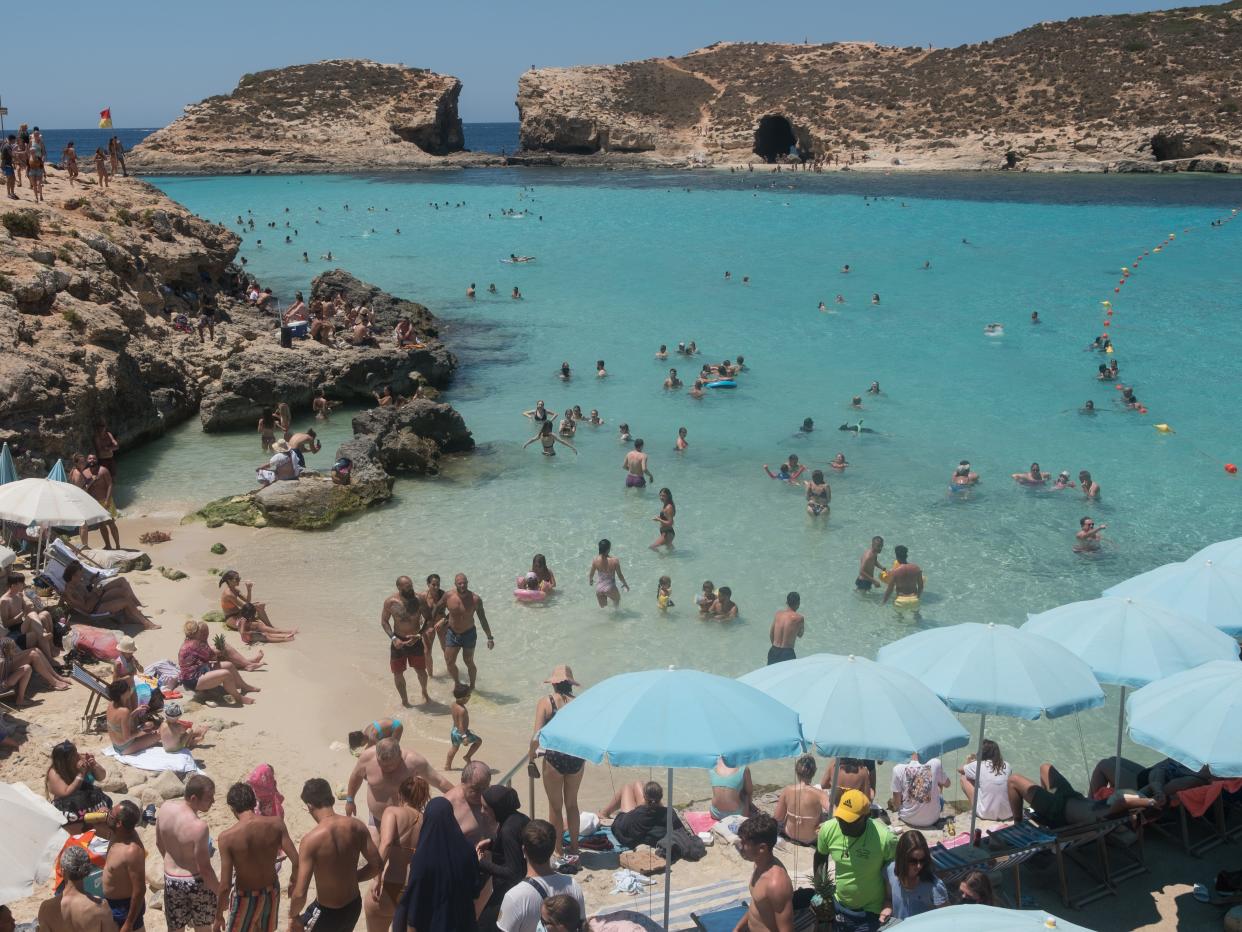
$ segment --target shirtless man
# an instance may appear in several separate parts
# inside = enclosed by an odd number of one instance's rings
[[[856,588],[862,592],[866,592],[883,585],[878,577],[878,558],[883,549],[884,542],[882,537],[875,536],[861,558],[859,571],[855,583]]]
[[[300,849],[302,870],[291,888],[289,932],[310,929],[314,932],[351,932],[360,917],[362,901],[359,885],[379,873],[380,860],[375,841],[362,822],[352,817],[335,814],[333,790],[325,779],[313,778],[304,783],[301,798],[317,825],[302,838]],[[302,913],[312,876],[316,886],[316,900]],[[360,857],[366,860],[364,866],[358,867]]]
[[[455,817],[465,837],[474,846],[483,840],[493,838],[496,834],[498,827],[490,811],[484,804],[483,795],[490,785],[491,771],[487,764],[474,759],[463,767],[460,784],[444,794],[453,807]]]
[[[85,490],[107,510],[111,502],[113,493],[113,480],[111,472],[100,463],[96,455],[92,454],[87,457],[87,469],[83,475],[87,482]],[[115,521],[111,519],[98,526],[104,539],[104,549],[120,549],[119,533]],[[85,547],[85,535],[83,541]]]
[[[485,615],[481,597],[469,590],[467,575],[460,573],[454,577],[454,590],[445,595],[441,604],[447,615],[447,628],[445,650],[445,658],[447,669],[455,684],[460,682],[457,661],[459,653],[463,655],[469,678],[469,686],[474,690],[477,674],[474,655],[478,634],[474,621],[476,614],[486,636],[487,650],[494,649],[495,640]]]
[[[121,932],[144,929],[143,916],[146,908],[145,849],[136,831],[141,812],[133,801],[124,800],[112,807],[106,821],[111,830],[111,837],[103,870],[102,889],[113,919]]]
[[[654,478],[648,467],[648,455],[643,451],[644,441],[639,438],[634,440],[634,449],[626,454],[623,463],[623,468],[627,473],[625,484],[627,488],[640,488],[645,486],[648,481],[654,482]]]
[[[1089,517],[1082,517],[1080,521],[1080,529],[1076,534],[1077,542],[1074,547],[1074,551],[1080,553],[1098,552],[1101,548],[1100,534],[1108,527],[1104,524],[1098,525]]]
[[[367,786],[368,823],[376,839],[384,810],[397,801],[399,788],[406,779],[417,776],[424,778],[432,786],[447,794],[454,786],[433,769],[425,757],[411,749],[403,749],[397,741],[391,738],[381,739],[374,747],[362,751],[347,783],[345,814],[352,817],[357,813],[355,798],[365,779]]]
[[[50,612],[38,610],[25,594],[26,578],[22,573],[10,572],[7,577],[7,586],[4,595],[0,596],[0,623],[7,631],[7,636],[13,639],[21,649],[36,648],[42,652],[48,661],[52,661],[56,651],[52,640],[53,624]]]
[[[719,620],[732,620],[737,618],[739,610],[738,605],[731,600],[731,588],[727,586],[721,586],[717,591],[715,600],[712,604],[708,613],[710,617]]]
[[[410,576],[401,576],[396,581],[396,592],[385,600],[382,606],[380,624],[390,641],[390,669],[403,706],[409,707],[405,674],[407,666],[415,670],[424,703],[430,703],[431,699],[427,690],[428,678],[426,667],[427,644],[424,639],[427,615],[425,607],[415,590]]]
[[[610,599],[615,607],[619,605],[620,597],[617,581],[628,591],[629,587],[621,570],[619,559],[610,555],[611,543],[608,539],[601,539],[598,544],[598,554],[592,561],[588,576],[588,582],[594,589],[599,607],[604,608]]]
[[[767,664],[770,665],[796,658],[794,647],[797,639],[803,637],[805,626],[804,616],[797,611],[800,605],[800,595],[796,591],[788,593],[785,608],[776,613],[770,629],[771,646],[767,656]]]
[[[305,454],[310,453],[318,453],[322,449],[314,428],[307,431],[294,433],[288,440],[290,450],[299,461],[301,466],[305,468]]]
[[[1078,475],[1080,487],[1085,497],[1090,500],[1095,500],[1100,498],[1100,487],[1099,483],[1094,481],[1089,471],[1081,469]]]
[[[217,912],[219,880],[212,865],[208,824],[199,815],[211,809],[215,796],[214,782],[203,774],[193,774],[185,782],[183,799],[170,799],[159,807],[156,824],[156,846],[163,859],[164,879],[164,911],[169,932],[176,932],[190,926],[197,932],[211,932]]]
[[[755,865],[750,880],[751,901],[746,913],[734,928],[734,932],[793,932],[792,884],[784,865],[772,855],[778,836],[778,825],[771,816],[763,813],[745,820],[738,829],[738,845],[743,858]]]
[[[898,566],[889,572],[886,590],[880,604],[886,604],[895,591],[894,605],[900,610],[911,610],[917,614],[924,585],[923,575],[918,565],[908,561],[908,549],[903,545],[897,545],[894,551]]]
[[[678,376],[676,368],[670,368],[668,376],[663,384],[663,388],[667,390],[674,390],[683,387],[683,382]]]
[[[65,883],[60,894],[50,898],[41,904],[38,913],[38,928],[44,932],[117,932],[117,927],[107,903],[88,894],[84,889],[84,880],[95,870],[86,849],[78,846],[69,846],[61,853],[59,861]]]
[[[288,857],[291,866],[290,889],[296,884],[299,876],[299,856],[282,818],[255,813],[257,802],[253,789],[246,783],[236,783],[228,790],[227,803],[237,822],[218,836],[221,868],[215,931],[224,932],[275,932],[279,917],[280,891],[277,857],[281,851]]]

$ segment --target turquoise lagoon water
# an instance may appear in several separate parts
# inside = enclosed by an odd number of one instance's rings
[[[482,694],[474,708],[477,731],[524,733],[543,678],[556,662],[569,662],[587,685],[613,672],[672,663],[738,675],[764,662],[770,619],[790,589],[801,592],[809,629],[798,651],[868,654],[916,626],[852,587],[859,557],[873,533],[906,545],[929,579],[921,625],[1024,622],[1027,613],[1098,595],[1104,587],[1240,531],[1237,484],[1221,467],[1242,457],[1232,376],[1242,344],[1242,223],[1208,226],[1242,202],[1242,179],[1098,177],[643,175],[516,170],[409,176],[158,180],[164,191],[204,216],[231,226],[251,209],[259,227],[244,240],[250,270],[286,297],[329,264],[315,258],[331,249],[336,264],[440,314],[463,367],[449,395],[481,445],[434,480],[398,482],[396,501],[323,535],[293,536],[244,557],[249,573],[304,575],[305,606],[283,609],[306,629],[337,638],[376,706],[394,706],[376,619],[395,575],[467,572],[498,634],[495,653],[480,652]],[[253,434],[206,436],[192,423],[125,459],[126,495],[146,509],[181,508],[247,487],[259,447]],[[1053,755],[1075,769],[1112,747],[1116,696],[1105,709],[1050,723],[996,722],[991,730],[1020,769]],[[521,413],[537,401],[599,409],[607,426],[579,429],[577,456],[561,447],[553,460],[520,446],[534,433]],[[801,493],[763,475],[792,452],[815,468],[841,450],[853,465],[843,476],[831,473],[832,519],[809,520]],[[736,392],[713,392],[701,401],[660,389],[669,364],[690,376],[700,363],[743,354],[749,368]],[[1112,386],[1093,379],[1100,357],[1084,349],[1100,328],[1102,299],[1118,307],[1111,329],[1123,375],[1151,411],[1147,417],[1120,409]],[[599,537],[610,537],[631,586],[619,612],[597,610],[585,577]],[[1076,491],[1031,493],[1009,479],[1036,459],[1049,471],[1089,469],[1104,488],[1102,502],[1087,508]],[[540,607],[514,603],[513,577],[543,551],[561,583],[556,597]],[[646,440],[656,485],[641,493],[623,490],[618,422]],[[698,620],[692,600],[704,578],[732,588],[742,617],[729,625]],[[670,486],[678,504],[676,553],[651,553],[658,487]],[[1073,533],[1084,514],[1109,525],[1104,553],[1087,559],[1072,552]],[[962,457],[984,476],[969,501],[949,501],[946,479]],[[860,414],[876,432],[858,437],[835,429],[860,417],[848,404],[875,379],[884,389]],[[657,345],[695,339],[704,355],[693,363],[655,361]],[[1175,232],[1174,245],[1146,258],[1118,296],[1119,269]],[[671,575],[676,609],[657,613],[654,592],[659,575]],[[537,255],[528,266],[499,264],[511,252]],[[673,452],[678,426],[689,428],[689,451]],[[553,376],[563,359],[576,369],[568,385]],[[294,245],[283,245],[286,219],[299,230]],[[795,436],[805,416],[818,426],[810,437]],[[993,320],[1007,328],[1001,339],[982,335]],[[342,416],[332,422],[330,442],[349,429]],[[1100,409],[1094,418],[1077,413],[1087,397]],[[597,358],[606,359],[609,378],[593,377]],[[502,208],[531,211],[521,219],[502,217]]]

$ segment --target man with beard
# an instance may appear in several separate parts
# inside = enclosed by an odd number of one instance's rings
[[[405,670],[411,667],[417,675],[424,703],[430,703],[431,699],[427,690],[428,679],[426,667],[426,643],[424,639],[424,626],[430,615],[419,597],[409,576],[401,576],[396,581],[396,592],[385,600],[381,613],[381,625],[390,642],[390,669],[403,706],[409,707]]]

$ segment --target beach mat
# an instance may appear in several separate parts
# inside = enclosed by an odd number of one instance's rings
[[[676,888],[676,867],[673,872],[674,884],[670,897],[670,930],[694,930],[696,926],[691,914],[708,912],[742,904],[749,895],[746,881],[725,881],[684,889]],[[663,922],[664,899],[662,885],[658,883],[624,903],[601,909],[596,914],[602,916],[626,910],[642,914],[659,923]]]
[[[170,771],[178,773],[196,773],[199,769],[194,759],[188,750],[171,753],[159,747],[149,748],[135,754],[120,755],[110,746],[102,749],[102,754],[117,760],[121,763],[134,768],[151,771]]]

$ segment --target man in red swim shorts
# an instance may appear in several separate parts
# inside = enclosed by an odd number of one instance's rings
[[[430,703],[432,698],[428,695],[424,634],[424,627],[427,619],[425,606],[419,597],[409,576],[401,576],[396,581],[397,591],[385,600],[381,614],[381,625],[390,642],[390,669],[403,706],[410,707],[405,676],[407,667],[416,671],[424,703]]]

